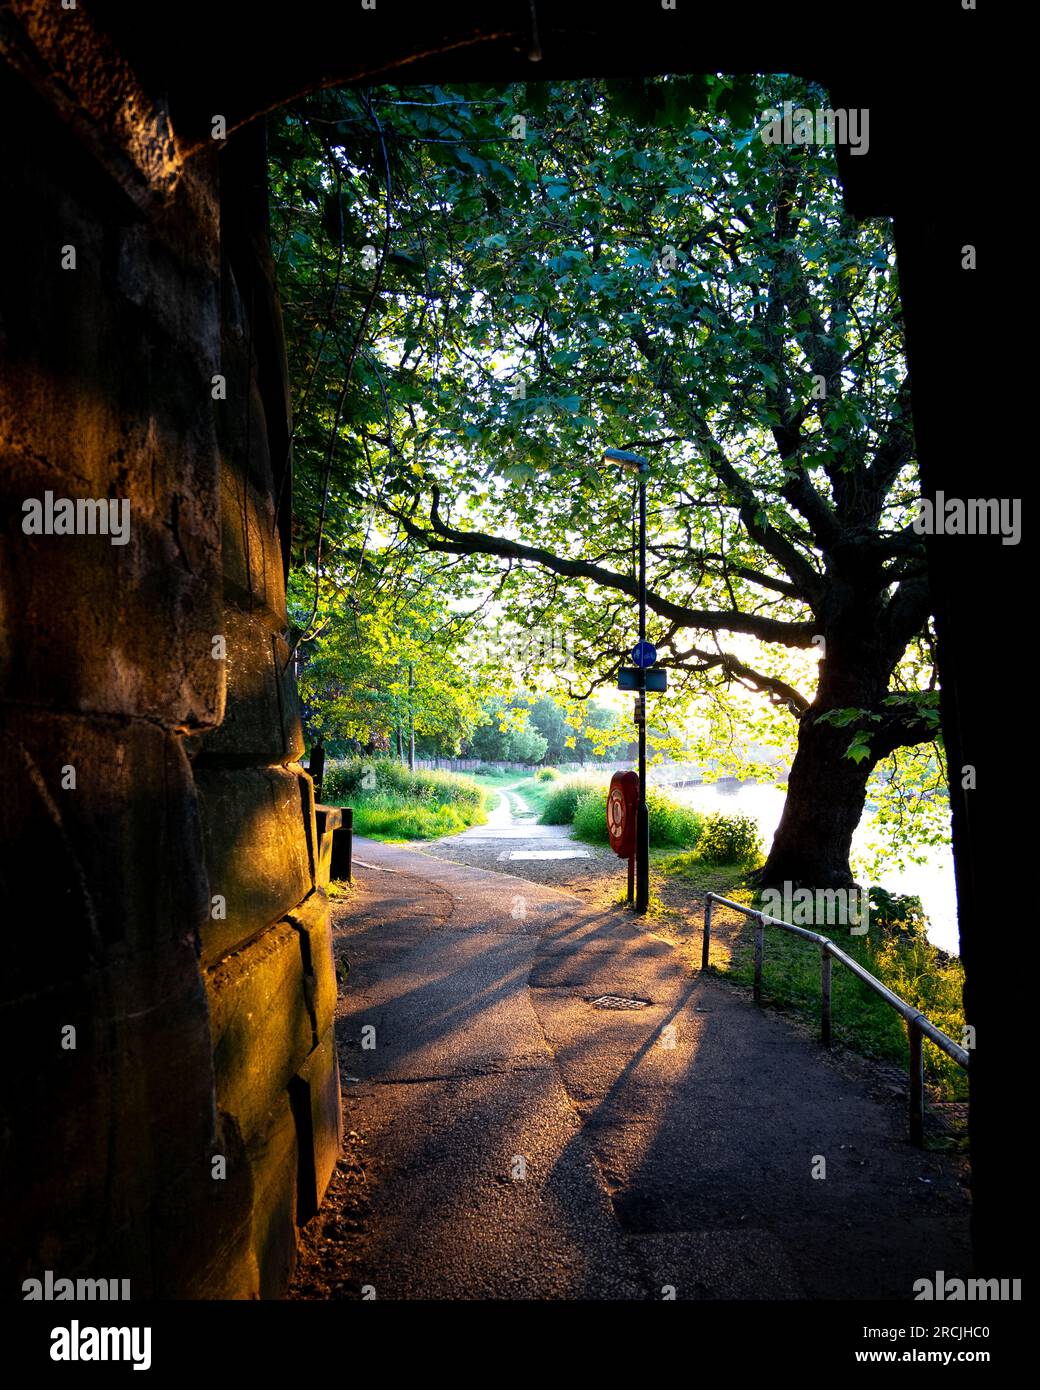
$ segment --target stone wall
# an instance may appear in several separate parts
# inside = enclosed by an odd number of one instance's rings
[[[296,1224],[313,1213],[339,1151],[339,1086],[331,1031],[336,989],[326,900],[316,874],[314,812],[286,643],[284,522],[287,512],[288,396],[266,236],[263,143],[254,129],[186,158],[163,107],[80,12],[12,6],[0,79],[6,147],[0,168],[4,207],[0,331],[4,367],[0,389],[0,820],[0,889],[8,914],[0,1014],[6,1068],[0,1175],[6,1196],[0,1221],[0,1297],[19,1296],[21,1280],[49,1268],[62,1276],[129,1277],[134,1297],[276,1297],[292,1268]],[[129,500],[130,542],[114,546],[107,535],[24,534],[23,502],[51,491],[55,498]]]

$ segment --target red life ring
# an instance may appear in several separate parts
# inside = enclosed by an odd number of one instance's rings
[[[606,809],[608,833],[611,847],[618,856],[627,859],[635,853],[636,818],[639,790],[639,775],[632,771],[614,773],[611,780]]]

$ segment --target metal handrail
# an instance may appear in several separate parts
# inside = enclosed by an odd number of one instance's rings
[[[910,1079],[910,1141],[919,1147],[924,1147],[924,1099],[923,1038],[926,1037],[966,1071],[969,1067],[969,1053],[934,1025],[925,1015],[903,1000],[827,937],[709,892],[706,896],[701,968],[707,970],[709,963],[712,909],[717,902],[756,922],[755,943],[754,1001],[761,1004],[765,925],[773,926],[815,943],[821,951],[821,1040],[825,1046],[831,1046],[831,959],[839,960],[905,1019],[908,1034]]]

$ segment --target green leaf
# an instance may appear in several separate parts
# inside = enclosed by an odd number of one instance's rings
[[[861,731],[857,733],[846,751],[846,757],[858,764],[870,757],[870,749],[867,735]]]

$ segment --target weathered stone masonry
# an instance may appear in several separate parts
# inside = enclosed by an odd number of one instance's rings
[[[303,745],[284,631],[289,395],[267,243],[263,143],[254,130],[188,155],[161,104],[78,11],[13,5],[3,18],[7,63],[0,70],[7,152],[0,164],[4,208],[0,330],[5,365],[0,390],[0,767],[5,935],[0,1011],[5,1068],[0,1178],[4,1192],[0,1297],[18,1297],[22,1279],[51,1267],[62,1275],[129,1277],[134,1297],[254,1297],[280,1294],[292,1264],[296,1224],[313,1213],[339,1151],[339,1085],[331,1030],[336,991],[326,901],[318,878],[312,786],[299,762]],[[105,536],[24,536],[21,503],[47,490],[66,497],[130,499],[131,543],[113,547]],[[214,376],[226,378],[226,400],[213,399]],[[75,269],[61,269],[66,247],[75,248]],[[226,658],[214,659],[214,637],[226,639]]]

